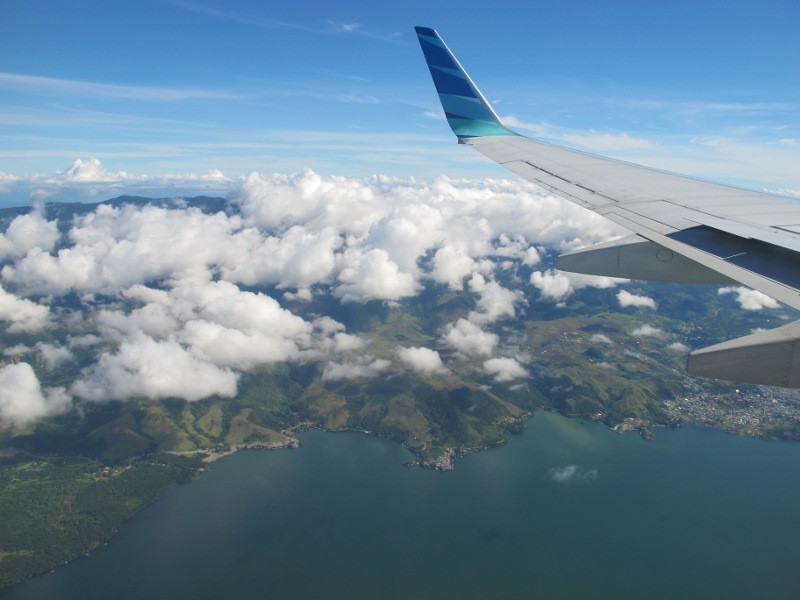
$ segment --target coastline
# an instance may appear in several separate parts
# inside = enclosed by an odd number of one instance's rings
[[[195,456],[202,455],[202,462],[207,465],[227,456],[229,456],[241,450],[263,449],[272,450],[287,448],[296,449],[301,446],[301,442],[294,436],[294,432],[286,430],[281,433],[284,435],[284,440],[279,442],[256,442],[227,445],[224,447],[218,447],[192,450],[183,452],[169,451],[168,453],[184,456]],[[200,468],[200,473],[204,470]]]
[[[417,456],[416,460],[408,461],[404,466],[416,466],[441,471],[450,471],[455,468],[455,464],[461,457],[496,446],[503,445],[506,441],[505,437],[495,443],[466,448],[461,448],[451,445],[441,448],[442,452],[437,456],[422,459],[418,449],[411,447],[401,439],[378,434],[372,431],[361,429],[327,429],[308,422],[303,422],[297,426],[280,431],[280,436],[274,434],[272,441],[266,440],[235,444],[222,444],[209,448],[202,448],[186,451],[165,451],[159,454],[169,454],[189,458],[198,457],[203,465],[196,468],[194,479],[209,469],[211,464],[222,458],[243,450],[298,448],[303,444],[296,436],[299,431],[318,430],[328,433],[356,432],[371,436],[395,440],[412,452]],[[630,419],[614,427],[610,427],[598,419],[588,419],[603,425],[610,430],[622,434],[631,431],[636,431],[646,439],[652,439],[653,434],[647,423],[640,420]],[[113,538],[118,526],[132,518],[142,509],[158,499],[160,492],[133,514],[123,519],[109,536],[100,539],[94,544],[63,564],[68,564],[81,557],[88,555],[99,546],[109,543]],[[565,415],[556,411],[540,410],[525,414],[521,427],[506,430],[506,435],[523,433],[527,427],[527,422],[531,420],[537,412],[551,412],[570,419],[585,420],[573,415]],[[32,459],[47,459],[52,457],[36,455],[20,450],[7,448],[2,451],[2,456],[23,455]],[[80,456],[67,457],[83,460],[100,465],[96,459]],[[736,434],[742,432],[728,431],[722,428],[706,425],[709,429]],[[675,428],[693,423],[670,423],[667,427]],[[766,441],[768,438],[751,435],[746,436]],[[135,459],[141,459],[147,457],[143,455]],[[703,426],[702,422],[693,425]]]

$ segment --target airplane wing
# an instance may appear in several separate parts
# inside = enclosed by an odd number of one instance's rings
[[[598,156],[526,138],[506,128],[436,31],[416,26],[416,32],[447,119],[459,142],[468,145],[522,177],[572,202],[593,211],[629,229],[634,235],[560,256],[556,262],[559,269],[585,274],[686,283],[744,284],[796,309],[800,309],[800,202],[785,197],[718,184]],[[780,328],[761,332],[695,351],[688,357],[687,368],[691,374],[715,378],[800,388],[800,320]]]

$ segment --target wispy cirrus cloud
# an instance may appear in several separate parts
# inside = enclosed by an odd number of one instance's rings
[[[362,36],[381,41],[390,42],[398,42],[403,35],[399,32],[383,33],[372,31],[359,22],[334,19],[327,19],[317,22],[303,22],[283,20],[235,11],[227,9],[221,9],[197,2],[186,0],[169,0],[172,4],[196,13],[217,18],[222,18],[255,27],[274,29],[287,29],[306,33],[331,35],[338,34]]]
[[[777,112],[784,113],[796,113],[800,111],[800,104],[791,102],[738,102],[671,100],[645,99],[641,100],[622,99],[618,101],[623,105],[635,109],[640,109],[664,111],[664,110],[684,115],[711,115],[720,113],[746,115],[773,114]]]
[[[654,148],[654,143],[649,139],[633,136],[625,132],[599,132],[592,129],[585,131],[571,130],[543,123],[530,122],[513,115],[502,117],[502,121],[510,127],[530,133],[537,137],[561,141],[573,146],[609,151],[630,150],[650,150]]]
[[[187,0],[166,0],[172,4],[195,13],[217,18],[221,18],[252,26],[270,28],[289,29],[311,33],[326,33],[324,29],[301,23],[262,17],[229,10],[224,10],[204,4]]]
[[[349,103],[369,105],[374,104],[378,104],[382,102],[380,99],[372,95],[364,94],[353,94],[340,95],[339,99],[344,102]]]
[[[579,149],[661,169],[758,189],[767,187],[792,191],[800,185],[795,165],[800,147],[800,135],[795,124],[800,114],[800,105],[791,103],[717,103],[620,100],[619,106],[627,107],[632,114],[618,120],[622,130],[601,130],[596,127],[596,117],[587,114],[573,120],[570,126],[556,125],[544,119],[536,120],[518,114],[501,117],[504,123],[526,135]],[[616,104],[612,98],[604,98],[605,105]],[[574,109],[576,113],[586,109],[579,104]],[[611,110],[607,118],[612,118],[615,111]],[[578,122],[588,123],[584,129]]]
[[[85,96],[100,96],[108,98],[117,98],[150,102],[171,102],[201,99],[224,100],[244,97],[242,95],[219,90],[196,88],[175,88],[103,83],[14,73],[0,72],[0,88],[46,94],[67,94]]]

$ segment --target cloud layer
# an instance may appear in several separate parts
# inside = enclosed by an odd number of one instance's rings
[[[499,383],[528,378],[527,357],[505,345],[503,324],[540,299],[562,303],[581,287],[612,288],[625,280],[565,274],[540,266],[549,254],[605,241],[621,231],[603,218],[559,200],[527,182],[500,180],[454,180],[444,177],[428,182],[379,176],[363,179],[324,177],[309,170],[295,175],[250,174],[223,210],[174,204],[100,205],[65,224],[47,220],[40,209],[13,219],[0,237],[0,322],[9,334],[23,336],[56,329],[60,336],[43,340],[21,338],[40,369],[53,369],[78,357],[85,366],[68,390],[41,390],[33,370],[24,366],[6,371],[10,389],[19,389],[23,404],[5,396],[1,419],[17,423],[65,409],[67,395],[82,401],[176,398],[195,401],[206,397],[234,397],[243,373],[278,362],[318,363],[324,381],[383,376],[398,368],[446,378],[456,370]],[[416,296],[432,286],[461,297],[465,305],[437,330],[433,348],[420,345],[376,350],[325,311],[368,302],[395,304]],[[124,179],[125,173],[108,174],[97,161],[77,161],[64,177],[83,180]],[[621,306],[655,307],[652,299],[622,290],[616,295]],[[645,325],[632,335],[659,335],[660,331]],[[610,339],[597,335],[595,341],[611,345]]]
[[[502,180],[470,181],[441,178],[429,183],[378,176],[363,180],[322,176],[309,170],[298,175],[266,175],[254,173],[247,177],[225,211],[216,212],[174,203],[171,208],[152,204],[100,205],[60,228],[38,211],[14,218],[0,238],[1,277],[0,318],[9,333],[30,334],[54,325],[76,332],[60,340],[35,345],[41,368],[52,369],[87,352],[93,357],[68,390],[73,398],[95,402],[132,399],[233,397],[242,373],[274,362],[319,362],[325,381],[379,376],[394,366],[437,376],[449,376],[451,372],[437,349],[422,347],[397,348],[394,353],[375,357],[361,338],[346,332],[344,325],[327,315],[304,315],[304,304],[321,299],[322,303],[400,302],[434,284],[471,296],[474,307],[441,328],[439,344],[450,350],[451,359],[501,383],[529,375],[518,359],[493,355],[500,350],[501,337],[494,329],[505,320],[515,317],[534,290],[517,277],[513,289],[497,277],[538,266],[547,247],[562,249],[602,241],[617,234],[616,228],[601,218],[556,199],[527,183]],[[2,418],[16,423],[65,408],[60,394],[52,401],[32,384],[35,372],[26,367],[9,370],[32,401],[28,412],[6,399]],[[76,161],[63,177],[65,181],[125,181],[129,174],[107,172],[98,160]],[[572,287],[595,284],[579,279]]]

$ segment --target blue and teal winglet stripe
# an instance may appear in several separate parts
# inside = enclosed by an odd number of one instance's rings
[[[448,122],[452,130],[459,139],[473,137],[507,135],[517,135],[504,126],[466,72],[435,30],[419,26],[415,29]]]

